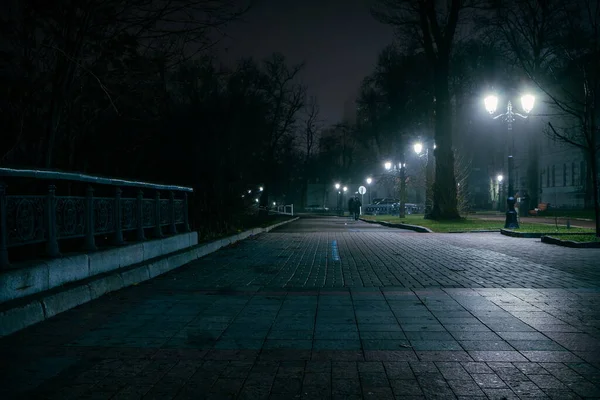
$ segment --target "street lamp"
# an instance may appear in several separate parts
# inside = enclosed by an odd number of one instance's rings
[[[335,186],[337,193],[337,211],[339,216],[341,213],[341,201],[340,197],[341,197],[340,187],[341,187],[340,183],[337,183],[333,186]]]
[[[498,199],[500,198],[502,191],[502,183],[504,178],[502,174],[498,174],[496,178],[497,179],[498,187]],[[502,211],[502,209],[500,201],[498,201],[498,207],[497,205],[498,211]]]
[[[513,155],[515,150],[514,139],[514,134],[512,131],[512,125],[515,120],[515,116],[525,119],[529,116],[513,111],[512,101],[508,100],[507,105],[506,112],[492,117],[496,119],[502,118],[507,124],[508,132],[511,136],[511,144],[509,149],[508,162],[508,187],[507,208],[505,224],[505,228],[519,228],[515,207],[515,200],[513,190],[513,164],[514,160]],[[535,103],[535,97],[530,94],[525,94],[521,96],[521,106],[527,115],[531,112]],[[488,95],[484,100],[484,104],[487,111],[490,115],[494,114],[497,108],[499,99],[496,95]]]
[[[405,175],[406,163],[400,162],[396,164],[389,161],[384,163],[385,170],[391,171],[398,171],[400,175],[400,192],[399,213],[399,217],[403,219],[404,215],[406,186],[406,177]]]
[[[425,177],[425,208],[424,212],[427,219],[430,215],[433,201],[432,198],[432,185],[434,172],[433,171],[433,160],[430,160],[430,153],[431,141],[427,140],[426,143],[427,145],[425,149],[426,164]],[[417,155],[421,156],[424,147],[422,143],[418,142],[413,145],[414,150]],[[435,143],[433,143],[433,150],[437,149]]]
[[[421,154],[423,147],[424,146],[420,143],[415,143],[413,147],[416,154]]]
[[[369,204],[371,204],[371,188],[370,186],[372,182],[372,178],[370,177],[369,176],[366,180],[367,185],[369,185],[369,191],[368,189],[369,195]]]

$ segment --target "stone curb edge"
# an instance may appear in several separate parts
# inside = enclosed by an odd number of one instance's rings
[[[524,238],[541,238],[548,235],[558,236],[567,235],[589,235],[589,233],[581,232],[565,233],[561,232],[555,233],[545,232],[547,233],[524,232],[518,232],[513,230],[501,228],[500,232],[504,235],[513,237]]]
[[[268,232],[282,225],[296,221],[300,217],[296,217],[267,227],[254,228],[234,235],[197,245],[148,260],[142,263],[129,266],[98,275],[81,281],[70,283],[54,289],[34,295],[4,303],[0,309],[0,338],[13,333],[107,294],[145,281],[156,277],[216,251],[224,247],[258,234]]]
[[[552,244],[565,247],[576,248],[600,248],[600,242],[578,242],[566,240],[562,240],[549,236],[541,236],[541,242],[549,244]]]
[[[433,231],[425,227],[414,225],[405,224],[397,223],[391,223],[383,221],[375,221],[369,220],[362,218],[358,218],[362,221],[369,223],[377,224],[388,227],[406,229],[411,230],[422,233],[434,233]]]

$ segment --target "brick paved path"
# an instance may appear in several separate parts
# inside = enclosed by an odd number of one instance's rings
[[[0,341],[0,398],[132,398],[297,399],[545,398],[560,399],[600,397],[600,249],[571,249],[542,244],[539,240],[510,238],[493,233],[475,234],[417,234],[339,218],[305,219],[225,249],[151,281],[102,297]]]

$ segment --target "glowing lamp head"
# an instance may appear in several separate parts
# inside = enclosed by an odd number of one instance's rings
[[[390,170],[392,167],[392,163],[388,161],[389,162],[385,162],[384,165],[384,166],[386,170]]]
[[[527,113],[531,112],[534,107],[535,101],[535,96],[534,96],[530,94],[526,94],[521,97],[521,103],[523,110]]]
[[[421,143],[417,143],[413,146],[415,153],[420,154],[422,154],[421,153],[423,149],[423,145]]]
[[[344,193],[345,192],[349,189],[345,186],[343,188]]]
[[[340,188],[340,184],[338,183],[336,183],[335,186],[336,189],[339,189]]]
[[[371,184],[372,182],[372,177],[371,179],[370,177],[366,179],[367,184]]]
[[[488,113],[492,114],[496,111],[498,103],[498,97],[494,95],[488,95],[484,100],[485,107]]]
[[[265,189],[263,187],[259,187],[259,191],[263,192],[262,191]]]
[[[503,175],[499,174],[497,177],[497,180],[500,184],[503,180]]]

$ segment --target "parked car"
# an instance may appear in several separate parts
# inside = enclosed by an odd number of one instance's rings
[[[317,204],[313,204],[304,208],[304,211],[307,212],[325,212],[329,211],[329,208],[323,205],[322,206]]]

